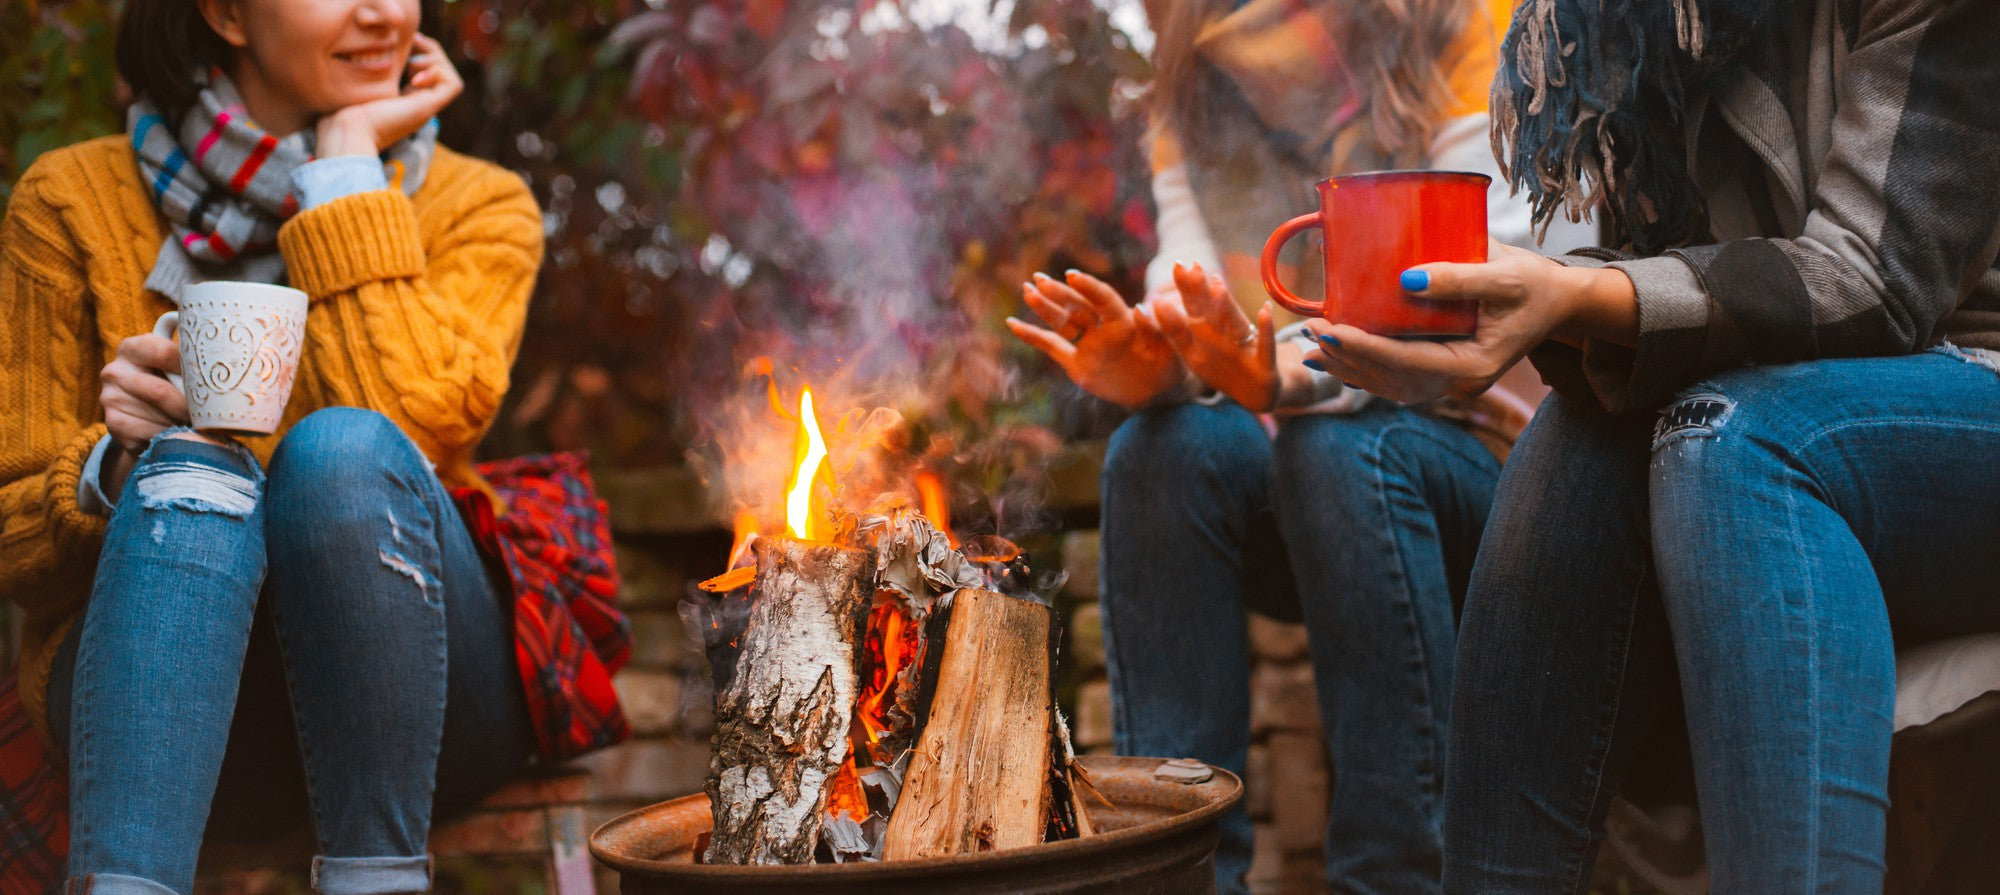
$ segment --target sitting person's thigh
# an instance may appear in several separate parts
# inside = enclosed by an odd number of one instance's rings
[[[2000,374],[1988,357],[1943,348],[1905,357],[1827,360],[1733,370],[1697,385],[1664,410],[1655,431],[1652,478],[1655,546],[1665,563],[1674,555],[1668,544],[1728,526],[1732,515],[1761,512],[1780,524],[1810,527],[1838,519],[1866,554],[1898,630],[1932,636],[2000,629],[2000,601],[1991,598],[2000,570],[2000,462]],[[1810,541],[1816,532],[1803,530],[1787,536],[1791,542]],[[1812,562],[1814,557],[1773,557],[1774,561]]]

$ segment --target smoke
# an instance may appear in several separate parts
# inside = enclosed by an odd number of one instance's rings
[[[704,473],[716,511],[726,518],[748,509],[770,531],[783,525],[781,502],[793,465],[799,391],[813,389],[842,502],[856,509],[873,505],[886,493],[914,494],[911,477],[921,468],[943,474],[966,521],[1011,536],[1042,525],[1043,469],[1059,444],[1044,432],[1008,423],[1008,405],[1019,397],[1021,376],[995,323],[1012,308],[1012,286],[992,281],[994,241],[1018,229],[1017,211],[1038,188],[1037,136],[1019,87],[957,28],[863,27],[832,8],[817,15],[792,17],[756,71],[767,105],[737,135],[752,156],[765,138],[802,145],[782,177],[748,177],[731,155],[713,158],[699,186],[728,193],[717,205],[738,209],[701,253],[702,269],[728,286],[699,317],[699,335],[690,347],[697,383],[689,410],[696,433],[689,459]]]

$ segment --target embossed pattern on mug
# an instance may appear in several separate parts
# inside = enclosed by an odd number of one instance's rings
[[[182,332],[184,390],[193,405],[201,408],[207,425],[215,428],[266,430],[276,427],[289,396],[296,372],[305,323],[304,314],[228,299],[210,299],[184,302]]]

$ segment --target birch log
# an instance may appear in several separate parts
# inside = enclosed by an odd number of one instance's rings
[[[713,833],[704,861],[714,864],[811,864],[821,825],[825,786],[847,757],[849,727],[857,692],[856,652],[871,595],[872,560],[866,551],[773,536],[756,542],[757,570],[753,603],[734,675],[716,699],[716,724],[707,789],[712,805]]]
[[[1053,621],[1049,607],[990,591],[964,588],[953,596],[945,636],[931,645],[942,648],[932,700],[886,834],[884,860],[920,858],[1021,847],[1042,842],[1050,803],[1052,699],[1050,637]]]

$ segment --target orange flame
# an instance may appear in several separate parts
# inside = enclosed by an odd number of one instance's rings
[[[864,671],[867,677],[857,701],[856,714],[866,731],[869,744],[877,743],[889,728],[888,710],[893,704],[897,689],[897,676],[912,662],[917,660],[921,651],[920,632],[902,608],[890,601],[875,605],[870,613],[865,641]]]
[[[960,546],[958,538],[952,530],[949,504],[941,477],[932,470],[922,470],[915,475],[914,484],[918,492],[923,515],[938,529],[946,535],[949,545],[955,548]]]
[[[871,814],[865,791],[860,784],[854,756],[850,753],[847,759],[828,783],[823,804],[824,813],[829,820],[844,812],[857,821],[866,820]]]
[[[810,388],[802,391],[799,415],[799,435],[796,441],[796,466],[787,486],[786,512],[787,532],[794,537],[811,541],[828,541],[831,532],[822,506],[816,506],[817,488],[823,478],[830,478],[826,463],[828,451],[814,408]]]
[[[727,567],[733,569],[741,565],[747,558],[751,547],[759,533],[760,526],[756,514],[748,509],[741,509],[736,515],[734,525],[734,538],[729,555]]]

